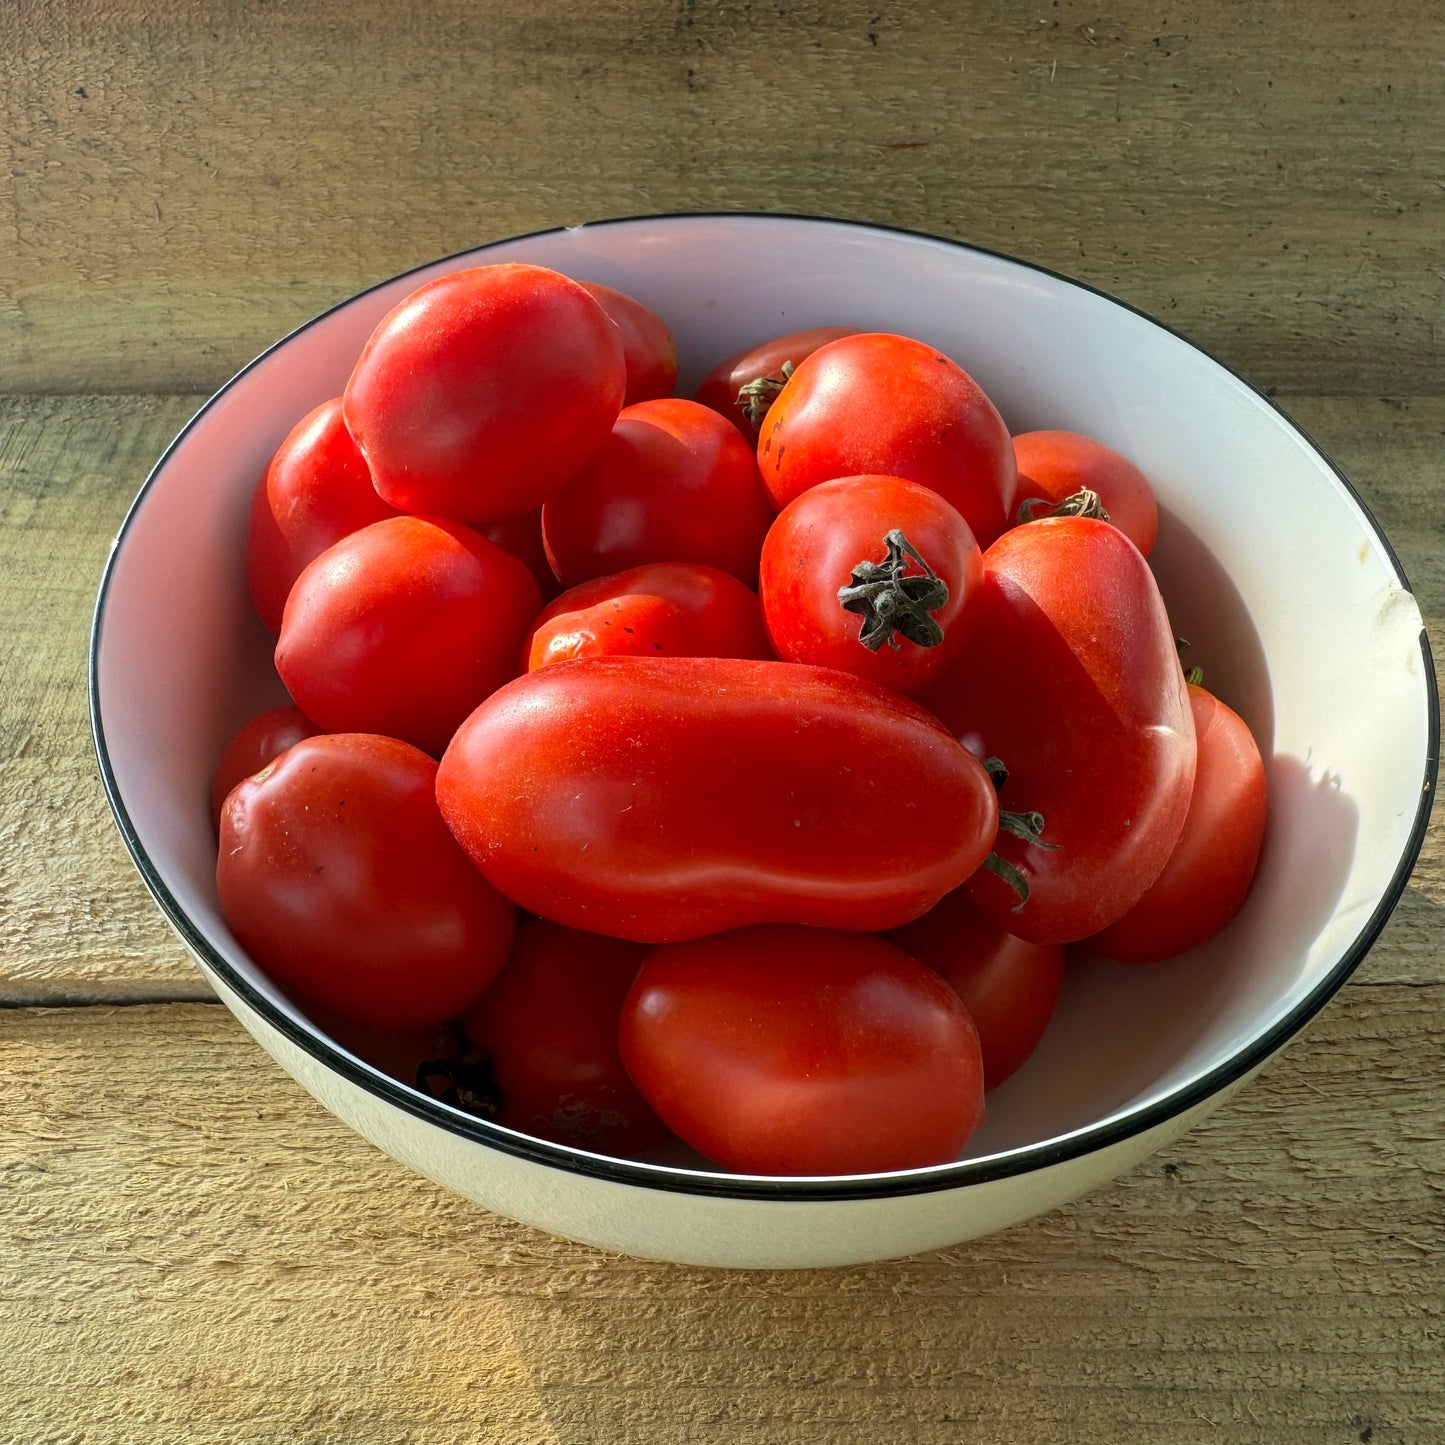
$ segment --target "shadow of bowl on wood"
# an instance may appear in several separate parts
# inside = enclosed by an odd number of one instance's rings
[[[1024,263],[943,240],[859,224],[779,216],[695,215],[620,220],[507,240],[394,279],[340,305],[274,346],[209,401],[157,464],[125,522],[101,585],[91,646],[91,710],[101,773],[121,832],[149,889],[227,1006],[284,1067],[333,1112],[402,1162],[479,1203],[552,1232],[635,1255],[700,1264],[767,1267],[849,1264],[948,1246],[1039,1214],[1123,1172],[1205,1116],[1295,1035],[1351,974],[1400,897],[1424,836],[1439,740],[1433,672],[1416,605],[1382,532],[1331,462],[1266,398],[1175,333],[1106,296]],[[627,291],[665,317],[679,344],[684,391],[720,358],[768,336],[824,324],[915,334],[945,350],[980,380],[1015,431],[1045,426],[1084,431],[1127,455],[1153,479],[1166,520],[1156,555],[1164,593],[1217,688],[1266,740],[1274,789],[1264,867],[1245,911],[1223,936],[1186,958],[1147,970],[1086,962],[1072,976],[1059,1020],[1037,1056],[990,1098],[989,1119],[960,1161],[904,1173],[833,1178],[757,1178],[686,1165],[620,1161],[528,1138],[452,1109],[368,1063],[312,1021],[240,950],[217,910],[208,797],[211,770],[231,729],[278,697],[267,645],[246,599],[243,547],[250,490],[270,454],[301,413],[338,392],[375,321],[423,280],[461,266],[522,259]]]

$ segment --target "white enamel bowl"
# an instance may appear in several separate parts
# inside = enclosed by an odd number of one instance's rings
[[[261,355],[205,405],[159,461],[124,523],[99,592],[91,655],[93,724],[102,773],[119,826],[144,880],[216,991],[251,1033],[315,1098],[396,1159],[490,1208],[555,1233],[644,1257],[730,1266],[814,1266],[875,1260],[949,1245],[1038,1215],[1120,1174],[1203,1118],[1290,1040],[1357,966],[1401,894],[1425,833],[1438,745],[1435,687],[1418,607],[1379,528],[1341,475],[1300,430],[1249,385],[1168,329],[1103,295],[1013,259],[897,230],[805,218],[699,215],[620,220],[513,239],[386,281],[316,319]],[[614,1160],[533,1140],[450,1109],[379,1072],[328,1038],[243,954],[218,913],[207,797],[211,770],[230,731],[279,695],[269,676],[269,643],[247,604],[242,562],[248,498],[267,457],[304,411],[338,392],[375,321],[420,282],[457,267],[514,259],[629,291],[666,318],[680,347],[684,395],[714,361],[764,337],[825,323],[903,332],[943,348],[979,380],[1015,431],[1049,426],[1089,432],[1130,456],[1155,482],[1163,516],[1154,560],[1173,621],[1214,688],[1251,723],[1267,761],[1272,800],[1262,865],[1245,911],[1220,937],[1191,956],[1146,970],[1088,961],[1071,971],[1058,1015],[1036,1057],[989,1100],[989,1119],[959,1162],[905,1173],[829,1179],[770,1179]]]

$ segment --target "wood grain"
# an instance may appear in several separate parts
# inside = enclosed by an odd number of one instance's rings
[[[13,391],[207,391],[285,330],[375,280],[433,257],[522,231],[611,215],[679,209],[815,211],[929,230],[1017,253],[1099,285],[1167,318],[1257,380],[1319,394],[1431,394],[1441,386],[1445,143],[1438,57],[1445,52],[1445,14],[1433,0],[1393,0],[1386,12],[1282,0],[1200,0],[1174,7],[1045,0],[1034,6],[928,0],[892,8],[869,0],[560,3],[357,0],[347,4],[165,0],[7,0],[0,20],[0,388]]]
[[[1433,1078],[1444,1042],[1439,985],[1349,991],[1269,1073],[1173,1150],[1078,1204],[991,1239],[898,1263],[835,1271],[747,1274],[646,1264],[548,1238],[480,1210],[407,1173],[350,1133],[279,1072],[219,1006],[11,1011],[0,1025],[0,1071],[8,1092],[0,1143],[0,1438],[28,1444],[371,1445],[769,1441],[771,1445],[1108,1440],[1123,1445],[1324,1445],[1368,1440],[1423,1445],[1445,1434],[1441,1325],[1445,1104]]]

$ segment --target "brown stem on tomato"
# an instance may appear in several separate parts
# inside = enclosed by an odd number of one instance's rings
[[[1020,503],[1016,513],[1017,523],[1022,524],[1050,517],[1077,516],[1094,518],[1105,521],[1111,520],[1098,493],[1088,488],[1083,488],[1058,502],[1036,497],[1027,499]]]
[[[418,1064],[415,1085],[420,1092],[471,1114],[487,1119],[496,1118],[502,1104],[502,1096],[493,1075],[490,1058],[482,1051],[472,1046],[458,1022],[443,1026],[434,1046],[437,1057]]]
[[[854,565],[849,585],[840,589],[837,597],[844,610],[862,615],[864,620],[857,640],[871,652],[878,652],[885,643],[893,650],[901,648],[896,633],[922,647],[934,647],[943,641],[945,631],[931,614],[946,605],[950,594],[947,585],[898,529],[889,530],[884,539],[886,555],[881,563],[865,559]],[[923,575],[907,572],[911,561],[923,569]]]
[[[775,399],[794,374],[795,365],[789,360],[783,362],[779,370],[782,380],[773,375],[762,376],[744,385],[739,391],[734,403],[742,409],[747,420],[753,427],[759,427]]]

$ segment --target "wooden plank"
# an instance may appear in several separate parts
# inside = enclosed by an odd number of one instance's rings
[[[4,390],[207,390],[291,326],[376,279],[448,252],[521,231],[629,212],[762,208],[853,216],[933,231],[1020,254],[1114,291],[1173,322],[1255,378],[1295,390],[1350,394],[1435,392],[1440,383],[1445,140],[1438,85],[1445,16],[1432,0],[1350,9],[1285,0],[1203,0],[1181,12],[1128,0],[1105,15],[1082,0],[960,6],[933,0],[891,9],[859,0],[647,4],[637,0],[459,5],[447,0],[222,4],[10,0],[0,11],[0,381]]]
[[[906,1441],[913,1445],[1063,1440],[1121,1445],[1313,1445],[1373,1440],[1422,1445],[1445,1434],[1440,1325],[1445,1099],[1422,1082],[1437,1073],[1445,987],[1349,990],[1269,1072],[1180,1145],[1080,1203],[999,1236],[914,1260],[845,1270],[748,1274],[647,1264],[549,1238],[480,1210],[403,1171],[322,1111],[215,1005],[8,1011],[0,1022],[0,1358],[0,1436],[21,1442],[358,1445],[549,1441],[616,1445]]]
[[[95,590],[112,537],[146,471],[201,398],[73,397],[0,398],[0,677],[0,895],[0,1001],[36,1003],[87,999],[196,997],[206,989],[136,878],[108,816],[90,744],[85,679],[86,643]],[[1436,637],[1445,636],[1445,511],[1442,507],[1437,439],[1445,428],[1445,400],[1337,400],[1290,398],[1289,407],[1337,458],[1381,518],[1411,578]],[[1361,978],[1383,982],[1438,978],[1439,942],[1445,919],[1445,823],[1437,819],[1413,882]]]

